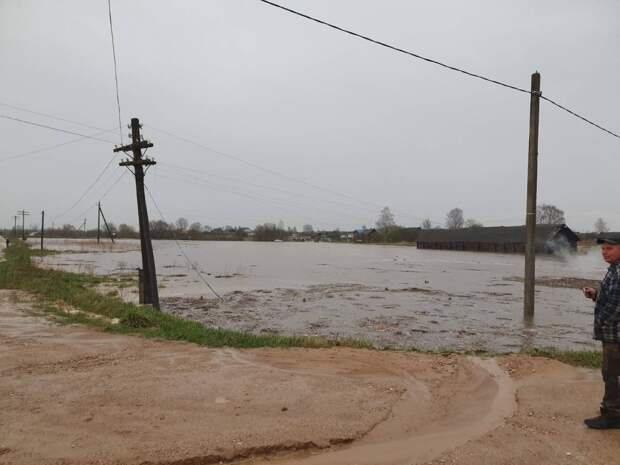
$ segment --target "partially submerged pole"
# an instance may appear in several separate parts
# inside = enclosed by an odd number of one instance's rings
[[[107,231],[109,236],[112,243],[114,243],[114,235],[106,219],[100,204],[99,202],[99,212],[100,218],[102,218]],[[99,234],[98,236],[98,242],[99,240]]]
[[[42,252],[44,249],[44,221],[45,213],[43,210],[41,213],[41,229],[40,248]]]
[[[524,318],[527,320],[533,320],[535,309],[535,251],[537,184],[538,139],[539,133],[539,117],[540,87],[540,75],[537,71],[531,77],[530,123],[529,132],[528,163],[527,195],[526,212],[526,233],[525,256],[524,289]]]
[[[97,243],[100,243],[101,230],[100,228],[101,210],[101,205],[99,201],[98,203],[98,209],[97,228]]]

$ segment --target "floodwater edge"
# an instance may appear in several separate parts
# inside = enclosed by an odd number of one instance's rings
[[[103,282],[104,278],[84,274],[39,268],[32,263],[31,257],[42,254],[18,242],[5,250],[5,261],[0,263],[0,288],[22,290],[35,295],[38,308],[58,321],[67,324],[84,324],[103,331],[167,340],[182,341],[209,347],[254,348],[265,347],[294,348],[317,348],[344,347],[388,351],[417,352],[441,355],[462,354],[474,354],[480,356],[495,356],[507,354],[485,351],[462,351],[446,348],[430,350],[413,347],[402,348],[390,347],[378,347],[368,341],[350,338],[334,339],[306,336],[261,335],[209,327],[200,323],[159,312],[147,306],[126,302],[115,295],[101,293],[93,289]],[[520,354],[553,359],[575,366],[600,368],[602,361],[601,352],[596,350],[562,350],[551,347],[521,350]]]

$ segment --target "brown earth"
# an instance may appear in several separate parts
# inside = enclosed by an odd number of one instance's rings
[[[481,358],[344,349],[267,349],[255,350],[209,349],[187,344],[154,341],[136,337],[107,334],[80,326],[62,326],[35,313],[25,294],[0,290],[0,464],[205,464],[234,461],[258,464],[350,465],[461,464],[619,464],[620,431],[604,432],[585,430],[581,419],[596,412],[602,389],[597,371],[570,367],[554,361],[520,356]]]

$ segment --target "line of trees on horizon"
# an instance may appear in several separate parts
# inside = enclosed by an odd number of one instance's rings
[[[432,222],[430,218],[423,219],[419,227],[409,227],[398,225],[390,208],[386,206],[382,208],[372,230],[364,225],[354,231],[327,230],[315,230],[311,224],[305,224],[299,232],[296,227],[286,227],[282,220],[278,223],[263,223],[252,228],[241,226],[233,226],[213,227],[197,222],[190,223],[186,218],[180,217],[173,223],[157,220],[150,222],[151,238],[156,239],[235,241],[245,240],[264,241],[301,241],[320,240],[334,242],[360,242],[383,243],[415,242],[420,229],[454,229],[483,227],[482,223],[473,218],[465,219],[462,208],[453,208],[448,212],[442,225]],[[45,236],[51,238],[97,238],[97,228],[83,230],[69,223],[59,227],[45,228]],[[537,207],[536,216],[537,224],[561,224],[566,223],[564,211],[554,205],[542,204]],[[117,226],[113,223],[108,223],[114,238],[131,239],[139,239],[139,230],[134,226],[123,223]],[[587,236],[609,232],[609,228],[604,218],[599,218],[595,221],[592,232],[580,233]],[[26,231],[26,236],[39,236],[40,226],[31,224]],[[4,237],[12,237],[15,233],[13,228],[1,230]],[[102,223],[101,237],[105,239],[109,234]],[[21,227],[17,226],[17,236],[21,236]]]

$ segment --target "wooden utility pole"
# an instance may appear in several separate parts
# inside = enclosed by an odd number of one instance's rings
[[[24,210],[19,210],[17,213],[22,216],[22,240],[24,241],[26,240],[25,233],[25,216],[29,216],[29,212],[28,212]]]
[[[110,228],[108,224],[102,209],[101,210],[101,205],[99,202],[99,214],[102,219],[103,219],[105,227],[112,242],[113,244],[114,242],[114,238],[113,233]],[[99,231],[98,233],[98,241],[99,239]],[[98,232],[99,230],[99,223],[98,225]]]
[[[18,215],[14,215],[14,237],[16,240],[17,236],[17,223]]]
[[[100,227],[101,209],[101,205],[99,201],[98,206],[98,210],[97,229],[97,243],[100,243]]]
[[[537,185],[537,173],[539,125],[540,79],[540,75],[537,71],[531,77],[530,125],[529,130],[528,165],[527,195],[526,212],[526,234],[525,257],[524,288],[524,318],[527,320],[533,320],[535,309],[535,245],[536,223]]]
[[[124,146],[115,148],[113,152],[126,152],[131,151],[133,155],[132,159],[124,160],[119,166],[134,167],[133,173],[135,178],[141,243],[142,259],[142,267],[144,275],[144,295],[146,304],[151,304],[155,309],[160,309],[158,293],[154,258],[149,227],[149,222],[144,189],[144,166],[149,166],[157,164],[154,160],[142,157],[142,149],[146,149],[153,146],[152,143],[142,139],[140,133],[141,126],[137,117],[131,119],[131,131],[132,143]]]
[[[45,213],[43,210],[41,213],[41,241],[40,247],[42,252],[44,249],[44,221]]]

